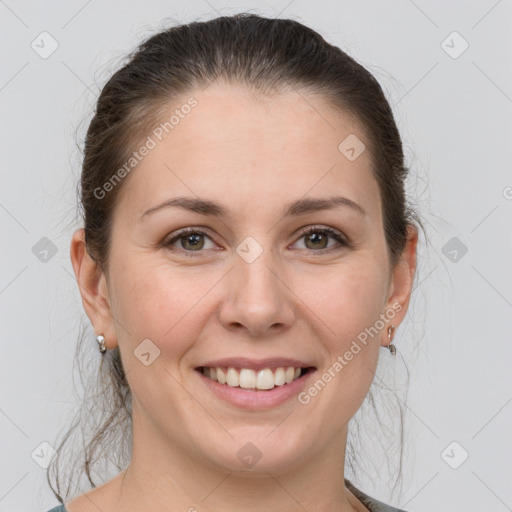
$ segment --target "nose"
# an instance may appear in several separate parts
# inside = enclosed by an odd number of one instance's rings
[[[245,333],[253,337],[268,337],[287,329],[293,324],[295,317],[293,305],[293,293],[281,269],[272,260],[271,251],[266,250],[254,261],[249,263],[242,258],[235,254],[234,267],[229,274],[226,281],[225,297],[221,305],[219,316],[221,322],[226,329]]]

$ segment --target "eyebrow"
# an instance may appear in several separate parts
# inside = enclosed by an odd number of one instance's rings
[[[221,217],[229,217],[229,210],[220,204],[213,201],[191,197],[177,197],[168,200],[145,211],[138,220],[142,221],[150,215],[164,208],[175,207],[203,215]],[[365,217],[366,213],[361,206],[352,200],[345,197],[336,196],[324,199],[322,198],[306,198],[295,201],[285,206],[285,211],[283,217],[290,216],[295,216],[318,211],[334,209],[341,206],[349,207]]]

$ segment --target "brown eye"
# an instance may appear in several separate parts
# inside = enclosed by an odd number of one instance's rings
[[[331,249],[336,249],[336,245],[340,248],[346,247],[349,245],[343,236],[339,233],[329,228],[322,228],[312,227],[302,233],[300,240],[304,239],[304,244],[306,249],[311,249],[314,251],[327,251]],[[336,243],[329,245],[329,238],[334,240],[339,243],[337,244]]]
[[[188,250],[202,249],[204,245],[204,239],[202,234],[197,233],[193,234],[188,234],[180,237],[178,240],[181,240],[181,244],[183,249]]]
[[[322,249],[327,248],[327,245],[329,236],[324,233],[319,232],[315,231],[305,235],[305,241],[306,241],[305,245],[309,248],[318,249]],[[307,246],[310,242],[311,246]]]
[[[189,228],[179,232],[163,244],[168,249],[174,252],[181,252],[189,256],[193,256],[197,255],[191,253],[200,253],[207,249],[214,248],[215,245],[207,234],[199,230],[191,228]],[[205,245],[208,240],[212,243],[211,247],[205,247]]]

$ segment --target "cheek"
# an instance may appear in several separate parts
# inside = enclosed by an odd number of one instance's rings
[[[336,268],[326,272],[325,269],[305,274],[300,279],[297,295],[302,298],[305,304],[317,317],[316,324],[321,327],[330,352],[341,350],[367,328],[375,324],[383,310],[386,287],[386,276],[381,264],[368,256],[355,258],[342,263]]]
[[[202,309],[201,301],[214,284],[211,278],[199,272],[190,272],[190,269],[181,270],[166,264],[148,265],[141,261],[139,266],[134,262],[115,275],[115,285],[116,303],[114,313],[121,327],[117,330],[121,338],[120,344],[132,346],[132,350],[144,339],[152,340],[166,354],[170,352],[176,357],[187,348],[187,344],[201,328],[200,316]]]
[[[353,417],[364,400],[373,381],[378,361],[380,345],[379,327],[383,328],[378,319],[383,311],[386,286],[386,275],[383,267],[373,260],[363,258],[357,261],[352,261],[321,279],[319,274],[311,282],[317,283],[314,288],[309,287],[307,305],[314,313],[317,334],[322,343],[322,348],[326,353],[326,366],[320,369],[316,378],[302,396],[302,403],[307,402],[315,413],[308,414],[305,420],[312,429],[326,429],[333,434]],[[330,415],[336,410],[334,421],[324,424],[322,419]],[[305,295],[308,288],[304,285],[301,292]]]
[[[116,330],[124,368],[134,398],[141,398],[138,403],[149,414],[152,408],[158,408],[162,389],[167,389],[171,395],[180,395],[180,387],[174,378],[178,378],[180,361],[198,337],[202,328],[201,315],[201,299],[212,286],[208,279],[171,269],[170,265],[148,265],[141,260],[138,265],[134,262],[126,265],[114,275],[116,302],[113,310],[118,324]],[[144,353],[150,353],[144,361]]]

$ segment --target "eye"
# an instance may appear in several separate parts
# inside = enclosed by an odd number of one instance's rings
[[[312,249],[316,251],[330,250],[334,248],[334,250],[349,246],[348,242],[342,234],[330,228],[317,226],[312,226],[303,231],[299,240],[305,239],[305,249]],[[335,244],[327,245],[329,237],[339,243],[337,248]]]
[[[189,227],[180,231],[163,243],[166,248],[174,252],[180,252],[192,257],[199,256],[203,249],[215,249],[216,245],[208,234],[197,228]],[[318,226],[311,226],[301,232],[300,240],[305,239],[305,249],[311,249],[315,252],[329,252],[332,250],[338,250],[346,247],[350,247],[350,243],[342,234],[331,228]],[[328,245],[328,239],[334,240],[338,243]],[[211,241],[212,246],[208,247],[206,241]]]
[[[201,252],[202,249],[211,249],[215,247],[215,245],[207,234],[200,230],[193,228],[186,228],[177,233],[163,244],[163,245],[172,251],[179,251],[184,252],[189,256],[195,256],[194,252]],[[208,239],[213,245],[213,247],[205,247],[205,239]],[[178,242],[179,247],[172,247]]]

